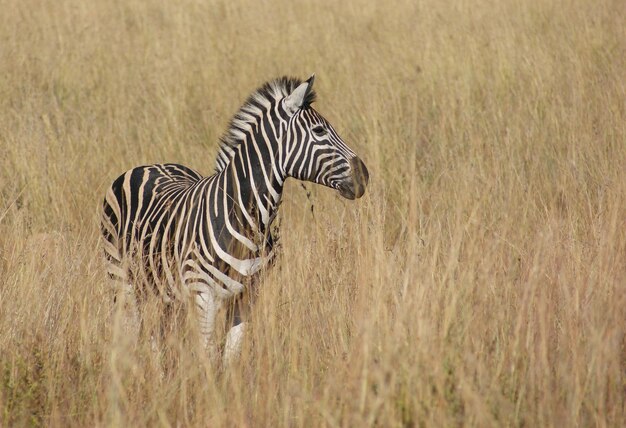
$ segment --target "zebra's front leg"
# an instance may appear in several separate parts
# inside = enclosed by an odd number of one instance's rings
[[[227,335],[224,349],[223,362],[224,367],[227,367],[233,363],[238,360],[241,353],[241,349],[243,338],[245,331],[247,323],[243,322],[235,326],[231,327]]]
[[[243,320],[243,309],[242,305],[244,305],[243,299],[237,298],[229,308],[228,322],[231,323],[231,327],[228,332],[226,338],[223,355],[223,365],[226,367],[238,360],[241,353],[241,349],[244,335],[247,323]]]
[[[204,291],[198,291],[195,298],[200,336],[201,336],[202,345],[206,351],[212,363],[218,362],[218,354],[215,337],[215,322],[217,313],[222,303],[212,290],[206,290]]]

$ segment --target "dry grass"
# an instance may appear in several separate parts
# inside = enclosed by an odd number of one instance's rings
[[[555,0],[543,2],[436,0],[385,2],[250,2],[237,6],[228,1],[6,1],[0,4],[0,425],[385,426],[624,426],[626,422],[626,76],[626,10],[621,1]],[[265,80],[285,73],[304,77],[317,72],[318,110],[327,116],[369,166],[371,183],[365,198],[351,204],[329,190],[310,186],[311,200],[296,182],[287,187],[281,218],[282,256],[262,285],[239,365],[223,375],[215,374],[191,343],[189,329],[178,328],[160,355],[119,335],[99,251],[98,214],[105,187],[121,172],[135,165],[164,161],[181,162],[208,174],[213,169],[217,138],[248,93]]]

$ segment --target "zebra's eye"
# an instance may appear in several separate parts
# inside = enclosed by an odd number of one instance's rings
[[[314,127],[313,128],[312,130],[315,135],[319,137],[325,136],[327,133],[326,129],[323,126],[319,125]]]

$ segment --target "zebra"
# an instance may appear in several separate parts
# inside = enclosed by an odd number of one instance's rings
[[[313,75],[305,81],[285,76],[267,82],[252,93],[231,120],[227,132],[221,137],[214,174],[206,177],[186,166],[172,163],[139,166],[120,175],[107,190],[104,200],[101,227],[108,276],[122,286],[117,288],[134,306],[134,317],[146,290],[153,290],[166,304],[186,298],[194,302],[202,344],[213,358],[220,354],[215,339],[215,317],[219,310],[226,308],[233,312],[221,355],[226,363],[239,353],[245,325],[234,302],[250,288],[250,284],[273,259],[275,240],[270,229],[279,209],[285,180],[290,177],[323,185],[336,190],[342,197],[352,200],[363,196],[369,180],[369,173],[364,163],[344,142],[330,123],[310,106],[316,99]]]

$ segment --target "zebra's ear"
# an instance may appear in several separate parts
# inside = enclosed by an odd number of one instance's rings
[[[315,75],[313,74],[306,81],[301,84],[289,95],[284,99],[284,105],[286,110],[291,114],[302,108],[305,104],[307,97],[312,90],[313,82],[314,84]]]

